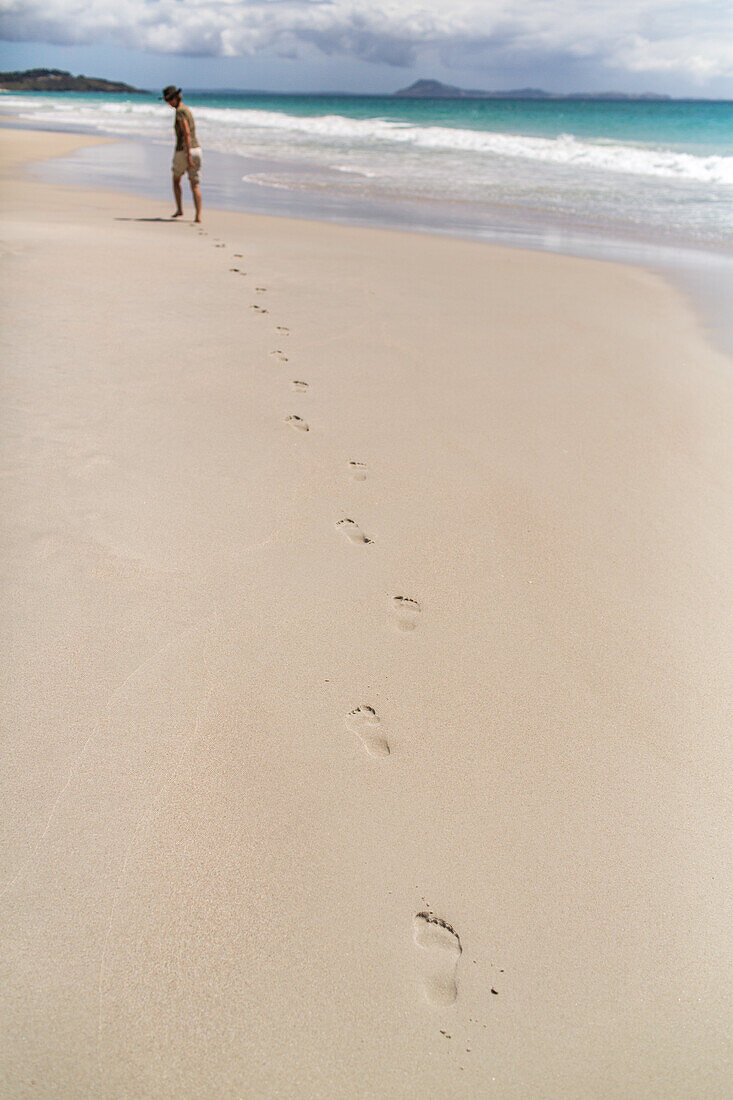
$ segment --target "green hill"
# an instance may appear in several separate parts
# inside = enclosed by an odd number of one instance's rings
[[[0,72],[0,89],[9,91],[98,92],[134,94],[149,94],[144,91],[121,82],[114,82],[82,75],[74,76],[67,71],[39,68],[22,71]]]

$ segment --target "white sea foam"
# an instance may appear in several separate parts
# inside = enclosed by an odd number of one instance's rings
[[[242,182],[250,183],[259,186],[288,191],[296,189],[299,181],[295,178],[285,180],[272,173],[252,173],[241,176]]]
[[[372,179],[377,178],[377,173],[370,171],[345,165],[337,164],[333,164],[329,166],[335,171],[365,178]]]
[[[705,157],[662,149],[652,149],[639,145],[582,141],[570,134],[547,138],[435,126],[417,126],[381,119],[354,119],[343,116],[300,117],[277,112],[199,108],[197,113],[202,119],[260,130],[285,132],[353,146],[404,145],[426,150],[483,154],[550,162],[607,171],[717,183],[733,184],[733,157],[711,156]]]
[[[252,140],[279,145],[281,141],[324,148],[360,151],[410,148],[416,152],[454,153],[477,157],[522,160],[604,172],[716,184],[733,185],[733,157],[699,155],[640,144],[582,140],[572,134],[544,137],[441,126],[421,126],[380,118],[356,119],[341,115],[301,116],[276,111],[196,106],[198,129],[206,131],[208,147],[245,154]],[[4,108],[15,108],[23,118],[108,132],[167,135],[171,120],[162,114],[160,105],[147,101],[120,100],[80,101],[60,101],[52,97],[28,99],[10,96],[3,99]],[[354,167],[339,167],[340,171],[355,171]]]

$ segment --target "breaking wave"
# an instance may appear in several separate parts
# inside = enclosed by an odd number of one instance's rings
[[[327,150],[386,150],[399,148],[476,157],[523,160],[619,174],[733,185],[733,156],[701,155],[646,144],[582,139],[568,132],[552,138],[448,126],[418,125],[381,118],[358,119],[342,115],[306,116],[277,111],[196,105],[196,119],[209,147],[245,154],[253,140],[314,146]],[[3,109],[14,108],[23,119],[128,135],[136,133],[167,135],[170,120],[161,114],[161,105],[150,101],[77,100],[61,102],[51,96],[31,100],[12,95],[3,97]]]

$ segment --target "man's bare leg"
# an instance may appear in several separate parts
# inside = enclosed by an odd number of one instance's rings
[[[171,216],[172,218],[181,217],[183,214],[182,200],[181,177],[173,175],[172,179],[173,183],[173,191],[176,204],[176,211]]]
[[[191,188],[195,209],[195,216],[194,220],[197,224],[201,222],[202,204],[202,199],[199,184],[197,183],[191,183]]]

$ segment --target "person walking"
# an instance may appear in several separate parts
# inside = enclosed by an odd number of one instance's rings
[[[176,207],[173,218],[183,216],[181,180],[183,173],[187,172],[191,188],[195,210],[194,222],[201,223],[202,201],[199,183],[202,159],[202,151],[197,142],[194,118],[191,110],[183,103],[181,89],[170,85],[163,89],[162,97],[175,111],[174,125],[176,138],[176,145],[172,162],[173,190]]]

